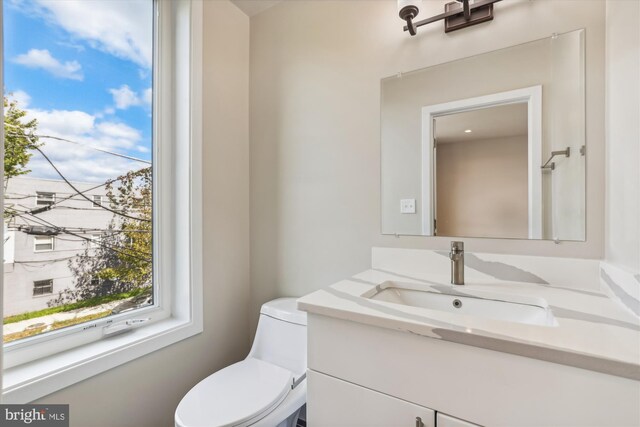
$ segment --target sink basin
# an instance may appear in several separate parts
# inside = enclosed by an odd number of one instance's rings
[[[450,313],[468,315],[498,320],[542,326],[557,326],[557,322],[546,301],[542,298],[507,295],[475,289],[456,289],[448,285],[428,285],[392,282],[388,281],[361,296],[372,300],[407,306],[418,307]]]

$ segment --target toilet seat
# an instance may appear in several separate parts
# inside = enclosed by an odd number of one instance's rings
[[[216,372],[203,380],[190,390],[180,403],[176,411],[176,425],[182,427],[224,427],[231,426],[240,427],[250,425],[269,413],[283,401],[291,389],[293,374],[288,370],[261,360],[250,357],[242,361]]]

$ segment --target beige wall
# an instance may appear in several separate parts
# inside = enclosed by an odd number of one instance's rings
[[[607,1],[606,15],[607,21],[607,145],[607,245],[606,256],[609,261],[640,274],[640,27],[640,2],[632,0]]]
[[[192,386],[214,371],[243,358],[249,350],[249,186],[248,121],[249,19],[228,1],[206,1],[204,11],[204,76],[203,93],[204,145],[203,149],[204,193],[204,332],[196,336],[77,384],[40,400],[47,403],[67,403],[71,405],[71,425],[78,427],[146,427],[173,426],[173,414],[179,401]]]
[[[442,236],[524,238],[528,238],[528,141],[526,135],[488,140],[471,140],[438,144],[436,153],[436,180],[437,234]]]
[[[371,246],[389,246],[440,249],[448,248],[450,238],[405,237],[381,236],[380,220],[380,78],[404,71],[409,71],[581,28],[586,28],[587,68],[587,144],[590,150],[587,159],[587,243],[485,239],[465,239],[469,251],[597,258],[603,256],[604,202],[604,2],[550,1],[515,0],[496,4],[494,21],[445,35],[441,22],[420,28],[417,36],[412,38],[401,31],[402,23],[397,16],[396,1],[337,0],[311,1],[284,1],[251,19],[251,260],[253,325],[259,304],[273,297],[285,295],[302,295],[369,267]],[[441,13],[445,1],[427,1],[424,16]]]

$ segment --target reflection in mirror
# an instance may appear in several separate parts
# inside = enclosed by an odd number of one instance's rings
[[[513,103],[436,117],[434,121],[435,182],[433,186],[435,201],[434,235],[453,236],[539,238],[539,223],[534,231],[530,227],[528,204],[528,168],[527,103]]]
[[[382,145],[382,232],[386,234],[467,237],[572,240],[584,240],[585,236],[584,31],[568,33],[384,79],[382,83],[381,141]]]

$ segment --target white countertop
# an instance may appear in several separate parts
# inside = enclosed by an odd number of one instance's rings
[[[298,299],[298,307],[307,312],[420,335],[431,338],[444,340],[581,368],[640,381],[640,319],[600,291],[546,284],[501,280],[477,273],[468,278],[464,286],[449,285],[449,277],[440,267],[436,273],[414,272],[410,276],[381,269],[368,270]],[[369,299],[362,296],[387,281],[418,284],[433,292],[454,291],[462,292],[474,290],[494,292],[508,295],[545,299],[558,322],[558,326],[541,326],[445,312]],[[439,255],[429,255],[437,259]]]

